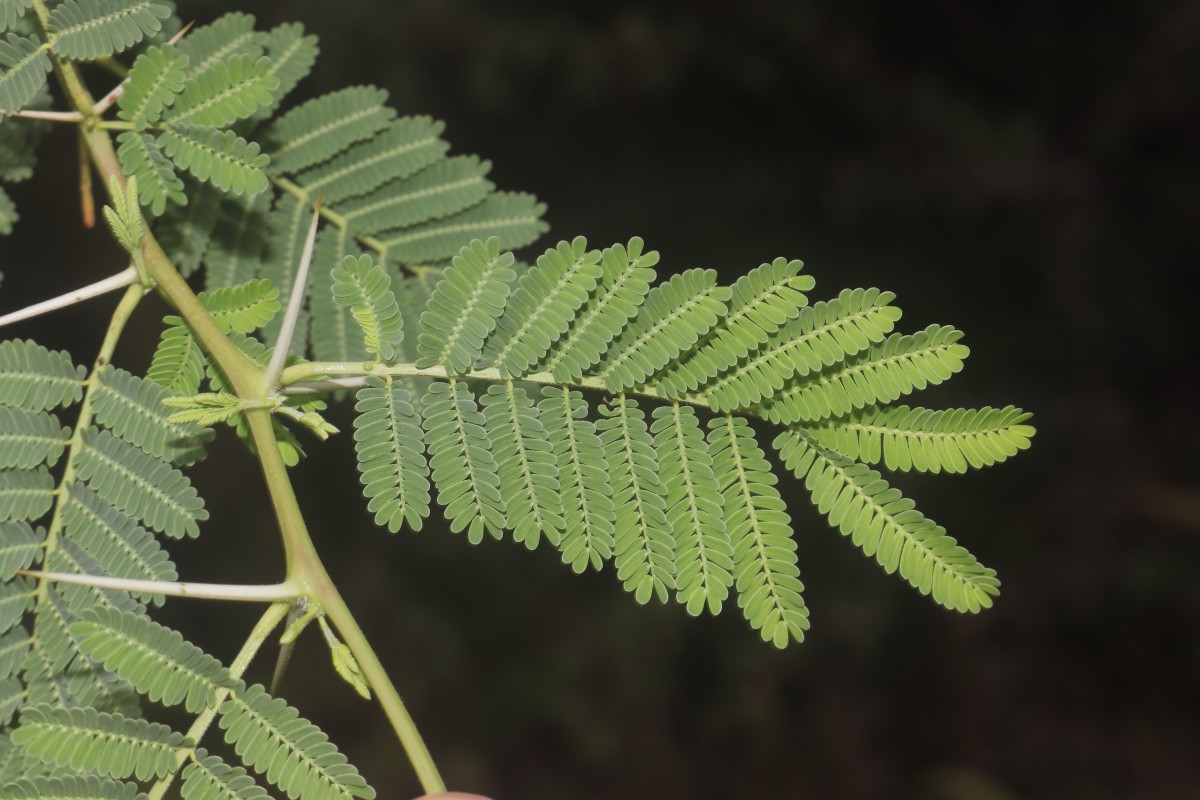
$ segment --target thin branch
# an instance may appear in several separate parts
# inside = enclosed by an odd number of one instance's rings
[[[4,316],[0,317],[0,328],[12,324],[67,307],[129,286],[139,281],[136,268],[131,266],[122,272],[100,281],[49,300],[38,303]]]
[[[295,586],[285,583],[270,585],[245,585],[150,581],[68,573],[44,572],[32,570],[16,570],[17,574],[40,580],[136,593],[155,594],[198,599],[273,603],[294,600],[300,594]]]
[[[306,283],[313,255],[317,230],[320,219],[321,200],[319,196],[314,205],[314,211],[292,291],[272,357],[264,374],[263,387],[272,387],[278,379],[284,368],[303,303]]]

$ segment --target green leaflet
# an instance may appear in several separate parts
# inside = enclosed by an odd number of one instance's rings
[[[137,524],[136,520],[112,506],[88,488],[73,482],[67,488],[66,498],[62,505],[62,518],[65,538],[80,549],[93,563],[96,574],[153,581],[173,581],[177,579],[175,567],[155,536]],[[134,595],[143,601],[161,605],[164,598],[160,595]],[[63,585],[63,592],[76,589]]]
[[[751,626],[760,631],[763,639],[782,649],[791,641],[801,642],[809,626],[808,611],[803,599],[790,518],[777,488],[778,480],[745,419],[727,414],[709,420],[708,444],[714,471],[722,492],[724,517],[733,549],[734,575],[739,604]]]
[[[511,253],[501,253],[499,239],[491,238],[486,243],[476,240],[461,249],[432,295],[420,320],[420,333],[418,339],[418,367],[444,365],[449,373],[463,373],[471,370],[483,351],[484,342],[494,328],[498,317],[503,313],[515,272],[511,268],[515,259]]]
[[[0,522],[15,520],[36,520],[46,513],[53,504],[54,481],[44,466],[32,471],[0,470]]]
[[[831,416],[839,416],[872,404],[892,401],[913,391],[942,383],[962,368],[970,349],[958,343],[962,336],[961,332],[949,326],[932,325],[914,335],[895,334],[833,370],[788,387],[761,406],[759,413],[774,423],[787,424],[802,421],[819,421]]]
[[[645,421],[645,414],[634,401],[621,394],[600,409],[603,417],[597,424],[607,461],[616,511],[615,560],[617,575],[627,590],[633,592],[638,603],[644,604],[654,597],[665,603],[670,589],[675,588],[674,562],[675,544],[670,523],[667,518],[665,488],[659,474],[659,463],[653,440]]]
[[[653,268],[659,257],[656,251],[643,253],[643,240],[634,236],[626,246],[616,244],[602,252],[599,291],[591,295],[583,307],[576,315],[565,336],[554,345],[541,368],[552,373],[556,381],[567,383],[577,381],[605,353],[616,336],[636,313],[648,292],[656,274]]]
[[[975,613],[992,605],[992,598],[999,594],[999,583],[993,570],[984,567],[941,528],[916,510],[913,502],[888,485],[876,472],[837,453],[826,450],[804,432],[787,430],[777,438],[775,445],[788,468],[803,479],[815,505],[843,535],[847,535],[869,556],[873,556],[888,574],[897,572],[919,591],[949,609]]]
[[[109,366],[98,372],[94,379],[96,383],[92,398],[96,421],[113,432],[117,436],[158,459],[186,466],[193,464],[204,457],[206,443],[212,439],[212,431],[197,425],[181,425],[167,421],[168,412],[163,402],[173,394],[152,381],[139,378],[123,370]]]
[[[70,429],[61,425],[55,416],[45,413],[32,413],[19,408],[0,406],[0,469],[31,469],[42,464],[53,467],[61,455],[71,434]]]
[[[155,138],[149,134],[135,131],[125,131],[118,136],[118,157],[125,172],[138,180],[140,201],[157,216],[165,212],[168,203],[183,204],[187,202],[183,184]]]
[[[183,770],[183,779],[180,790],[184,800],[270,800],[268,793],[256,784],[253,778],[242,767],[231,767],[214,755],[209,755],[204,749],[198,749],[194,760]]]
[[[692,408],[673,403],[655,408],[651,427],[666,503],[665,511],[675,544],[674,555],[675,580],[679,599],[693,616],[699,615],[706,606],[714,614],[718,614],[732,584],[732,548],[723,518],[722,498],[701,428]]]
[[[570,564],[576,573],[583,573],[589,566],[598,571],[614,554],[616,516],[604,447],[593,422],[586,419],[588,408],[581,394],[567,388],[543,387],[543,398],[538,405],[538,415],[552,449],[553,460],[558,467],[563,523],[560,547],[564,563]]]
[[[269,157],[261,153],[257,144],[245,140],[232,131],[186,124],[178,124],[162,132],[157,141],[163,152],[179,168],[187,171],[200,181],[209,182],[222,191],[243,195],[255,195],[267,189],[270,184],[263,170],[269,162]]]
[[[321,194],[324,203],[331,206],[347,199],[367,194],[388,182],[412,176],[444,155],[449,145],[439,137],[444,129],[444,123],[420,116],[400,118],[366,141],[352,146],[334,158],[304,171],[297,177],[297,182],[306,188],[310,195]],[[272,168],[283,169],[277,162]]]
[[[0,635],[0,679],[6,679],[15,674],[21,666],[28,654],[31,643],[31,639],[23,628],[17,627]]]
[[[67,58],[78,60],[91,60],[121,52],[138,43],[145,37],[161,30],[163,20],[170,16],[170,8],[166,5],[148,0],[65,0],[50,13],[48,29],[52,35],[52,45],[55,52]]]
[[[331,291],[336,305],[350,308],[352,316],[362,331],[366,352],[387,362],[396,360],[404,337],[403,324],[395,294],[391,291],[391,278],[367,254],[356,257],[348,256],[340,267],[334,268],[331,275]]]
[[[278,104],[284,97],[292,91],[301,80],[309,74],[319,52],[316,35],[305,35],[305,28],[299,23],[283,23],[268,32],[263,40],[267,55],[270,60],[269,74],[276,77],[279,83],[273,91],[274,104]]]
[[[277,144],[270,150],[273,169],[283,173],[293,173],[329,160],[358,142],[371,138],[390,123],[395,116],[395,111],[385,106],[387,92],[374,86],[350,87],[307,101],[281,116],[268,131],[266,139]]]
[[[407,389],[393,381],[373,377],[368,379],[368,385],[357,393],[355,429],[354,437],[360,475],[369,509],[375,516],[375,523],[394,533],[406,522],[413,531],[420,530],[424,519],[430,514],[430,497],[429,470],[424,457],[424,435],[418,415]]]
[[[498,365],[503,376],[519,377],[527,373],[568,329],[577,312],[595,288],[604,271],[600,265],[601,253],[595,250],[588,251],[586,239],[578,237],[570,243],[561,242],[538,258],[536,266],[523,276],[508,302],[483,358],[484,362]]]
[[[92,429],[83,434],[84,447],[78,458],[77,469],[79,478],[85,481],[97,492],[123,511],[140,520],[148,527],[174,537],[185,535],[194,537],[199,535],[198,523],[209,516],[191,483],[182,473],[115,437],[109,432]]]
[[[165,775],[174,768],[176,751],[191,744],[181,735],[160,724],[98,712],[92,708],[57,709],[44,706],[34,706],[23,711],[21,727],[12,733],[13,742],[22,745],[49,763],[81,772],[96,770],[106,775],[119,778],[135,777],[140,781]]]
[[[8,576],[15,570],[28,568],[39,556],[44,533],[41,529],[35,531],[26,521],[0,523],[0,575]]]
[[[138,787],[131,783],[118,782],[111,779],[94,776],[39,777],[23,778],[14,782],[0,784],[0,800],[45,800],[50,797],[56,800],[137,800],[143,796],[138,793]],[[29,770],[22,769],[21,773],[30,774]]]
[[[469,239],[498,239],[500,249],[515,249],[531,243],[549,228],[541,219],[546,207],[529,194],[495,192],[478,204],[452,215],[379,236],[390,257],[409,264],[431,263],[444,260],[459,252],[463,241]]]
[[[423,413],[433,481],[438,491],[438,501],[443,506],[452,531],[456,533],[467,530],[470,543],[479,543],[487,532],[499,540],[504,529],[506,509],[500,490],[500,481],[491,443],[486,431],[484,415],[479,411],[474,397],[464,383],[452,380],[448,383],[432,383],[423,398]]]
[[[82,383],[87,373],[83,367],[76,367],[67,353],[60,351],[51,351],[31,341],[13,339],[0,342],[0,405],[12,406],[32,412],[40,412],[76,403],[82,398]]]
[[[895,295],[875,289],[842,290],[837,299],[800,309],[796,318],[787,322],[756,349],[714,380],[704,382],[702,391],[715,410],[733,410],[750,407],[774,395],[794,377],[802,377],[839,363],[876,343],[882,342],[901,315],[900,310],[890,305]]]
[[[699,345],[673,368],[657,378],[658,388],[670,396],[678,396],[695,390],[736,363],[753,350],[765,344],[771,336],[790,320],[796,319],[808,301],[804,292],[816,285],[813,277],[799,274],[803,266],[802,262],[780,259],[761,265],[739,279],[733,286],[728,315],[709,333]]]
[[[226,732],[226,739],[245,762],[294,799],[309,796],[330,800],[358,798],[373,800],[375,793],[322,732],[282,700],[270,697],[261,686],[255,685],[247,689],[239,689],[220,708],[219,724]]]
[[[280,293],[269,280],[258,279],[208,292],[201,292],[197,297],[223,331],[235,331],[245,334],[251,333],[269,324],[281,308]]]
[[[936,410],[901,405],[884,409],[872,407],[808,428],[814,438],[827,448],[838,451],[849,458],[873,465],[883,463],[889,470],[960,473],[1000,463],[1028,448],[1035,429],[1025,424],[1031,415],[1011,406],[1003,408]]]
[[[205,287],[210,293],[260,277],[265,271],[263,258],[269,232],[277,223],[269,212],[272,198],[270,193],[264,192],[252,197],[223,197],[219,205],[215,231],[208,244],[204,258],[205,274]],[[290,292],[291,282],[276,282],[275,278],[291,275],[297,262],[286,263],[281,258],[276,260],[276,274],[266,276],[282,292]]]
[[[716,286],[716,271],[693,269],[677,275],[650,290],[638,314],[616,339],[601,361],[598,372],[610,391],[617,392],[643,384],[649,377],[691,346],[724,316],[731,289]]]
[[[186,190],[188,201],[186,206],[171,206],[155,230],[159,243],[183,276],[190,276],[198,269],[209,245],[209,240],[213,235],[221,205],[222,194],[209,185],[191,181]]]
[[[256,59],[264,55],[262,35],[254,30],[255,19],[252,15],[240,12],[233,12],[224,15],[208,25],[195,28],[178,45],[179,50],[188,57],[188,79],[193,78],[220,62],[239,55],[243,55]]]
[[[404,229],[433,220],[438,220],[477,205],[494,190],[494,184],[484,179],[492,164],[475,156],[458,156],[440,160],[408,178],[384,185],[365,195],[347,200],[339,208],[348,226],[360,233],[370,235],[379,234],[385,242],[389,239],[386,231]]]
[[[0,0],[0,32],[15,26],[22,17],[27,9],[32,5],[32,0]]]
[[[175,394],[188,395],[198,392],[204,373],[205,360],[203,352],[182,318],[172,315],[164,318],[165,327],[147,373],[147,379]]]
[[[165,705],[183,704],[189,712],[196,713],[217,703],[217,688],[236,685],[218,661],[184,640],[181,634],[140,616],[103,609],[95,609],[85,613],[72,627],[72,634],[78,639],[80,648],[89,658],[133,685],[139,693]]]
[[[279,86],[279,79],[270,74],[271,63],[267,58],[254,59],[244,55],[238,55],[212,65],[200,73],[189,78],[182,92],[163,116],[164,124],[173,127],[183,126],[226,127],[239,120],[250,117],[273,102],[273,91]]]
[[[10,112],[24,109],[38,94],[47,83],[47,74],[51,69],[51,61],[36,38],[20,36],[10,33],[0,40],[0,108]]]
[[[524,389],[507,380],[502,384],[492,385],[482,399],[487,434],[492,444],[500,482],[500,492],[506,512],[506,527],[513,531],[515,541],[523,543],[530,550],[535,549],[543,535],[553,544],[558,545],[565,525],[560,495],[559,470],[554,461],[553,448],[533,401]]]
[[[161,48],[153,46],[137,58],[130,71],[123,93],[118,101],[118,117],[133,123],[139,131],[161,120],[164,111],[174,103],[184,88],[187,57],[170,45]]]

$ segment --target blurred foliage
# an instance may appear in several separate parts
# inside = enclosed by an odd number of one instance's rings
[[[964,377],[938,392],[945,405],[978,405],[998,395],[1035,412],[1040,437],[1030,454],[976,477],[897,481],[1001,575],[1006,593],[991,613],[966,619],[935,610],[900,583],[885,581],[800,501],[795,503],[802,568],[817,629],[804,645],[781,654],[761,644],[736,618],[685,620],[676,608],[636,609],[609,573],[575,579],[548,550],[530,557],[510,543],[474,548],[437,530],[388,538],[361,511],[349,437],[339,437],[297,472],[316,538],[344,545],[344,560],[330,565],[384,656],[452,785],[502,798],[722,797],[951,798],[1185,798],[1200,795],[1199,617],[1200,505],[1194,396],[1185,378],[1195,371],[1194,297],[1179,284],[1199,257],[1200,10],[1194,3],[955,3],[579,2],[228,0],[180,0],[181,11],[204,21],[231,7],[254,11],[266,23],[297,19],[321,36],[323,54],[309,94],[367,81],[386,87],[400,111],[443,117],[456,150],[494,159],[496,180],[549,202],[553,235],[614,242],[636,233],[676,260],[663,268],[713,267],[732,275],[778,255],[805,259],[820,288],[872,283],[897,292],[914,330],[936,319],[965,329],[974,354]],[[99,233],[64,232],[48,248],[30,226],[74,194],[73,142],[59,132],[45,146],[46,180],[16,191],[25,221],[14,239],[33,269],[6,264],[5,308],[34,298],[45,267],[73,286],[119,259]],[[314,693],[301,709],[337,737],[386,796],[417,794],[383,718],[345,689]],[[273,581],[282,571],[268,507],[250,532],[229,525],[258,495],[248,476],[200,470],[214,516],[205,536],[261,539],[259,557],[233,566],[244,580]],[[177,601],[166,614],[217,655],[231,657],[222,632],[251,625],[243,608],[203,616]],[[302,642],[288,679],[292,697],[328,678],[326,658],[316,640]],[[28,333],[49,346],[76,346],[75,331],[106,318],[99,310]],[[213,578],[197,547],[182,543],[179,560],[189,580]],[[142,315],[144,346],[121,354],[131,368],[142,365],[156,336],[152,314]]]

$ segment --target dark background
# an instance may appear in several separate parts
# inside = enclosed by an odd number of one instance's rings
[[[255,11],[263,25],[296,19],[321,36],[323,55],[301,95],[369,81],[387,88],[400,111],[445,118],[455,152],[477,152],[495,162],[493,180],[548,201],[554,239],[582,234],[598,246],[639,234],[663,253],[663,270],[712,266],[731,278],[776,255],[804,258],[824,298],[846,286],[877,285],[897,292],[909,331],[937,321],[965,328],[973,354],[963,375],[918,400],[935,406],[1015,404],[1035,412],[1039,434],[1029,455],[971,476],[903,476],[897,482],[1002,576],[1004,591],[994,611],[963,618],[939,609],[864,558],[812,511],[795,482],[788,483],[814,628],[805,644],[780,653],[761,643],[732,606],[721,618],[689,619],[680,606],[639,608],[611,572],[575,578],[549,549],[531,555],[511,543],[469,544],[436,529],[391,537],[371,527],[358,491],[349,436],[339,437],[296,471],[302,503],[331,569],[392,673],[450,784],[512,800],[563,798],[1200,798],[1198,650],[1200,537],[1196,405],[1188,378],[1196,371],[1195,296],[1182,283],[1197,264],[1200,7],[1193,3],[904,3],[858,0],[838,4],[416,1],[183,2],[182,13],[204,23],[230,7]],[[6,310],[43,295],[48,273],[65,288],[120,268],[112,246],[78,230],[71,139],[61,132],[45,145],[43,182],[15,190],[25,222],[4,248]],[[197,476],[214,515],[204,540],[238,556],[226,566],[195,543],[174,548],[186,579],[273,581],[281,562],[253,462],[225,441]],[[310,633],[290,672],[286,692],[342,745],[387,799],[419,793],[382,715],[331,677],[322,644]],[[249,610],[174,604],[161,615],[225,659],[252,622]],[[100,301],[79,314],[18,331],[87,358],[87,343],[109,311]],[[121,360],[140,369],[157,335],[155,308],[140,315]],[[267,679],[270,653],[252,677]]]

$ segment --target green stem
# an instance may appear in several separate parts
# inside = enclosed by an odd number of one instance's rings
[[[44,559],[58,547],[58,540],[63,527],[63,510],[68,496],[67,489],[75,480],[76,460],[83,448],[83,435],[91,426],[94,413],[92,401],[97,373],[110,362],[121,335],[134,310],[147,291],[138,283],[127,288],[111,319],[105,336],[86,383],[86,388],[72,437],[68,446],[64,470],[56,490],[55,507],[43,546],[45,551]],[[38,580],[37,601],[41,603],[45,600],[49,582]]]
[[[288,555],[288,581],[298,581],[303,589],[318,602],[341,633],[394,729],[426,794],[444,793],[446,788],[429,751],[389,676],[327,572],[314,547],[284,464],[276,446],[269,411],[253,410],[245,414],[258,451],[264,474],[284,537]]]
[[[148,795],[148,800],[161,800],[176,778],[187,760],[193,757],[199,743],[210,727],[216,716],[219,708],[232,692],[230,688],[222,687],[216,690],[215,702],[204,710],[193,722],[184,736],[193,742],[193,746],[178,751],[176,766],[167,776],[161,779],[153,786]],[[273,631],[286,616],[291,606],[288,601],[271,605],[256,625],[229,668],[230,674],[235,681],[240,680],[258,651]]]

